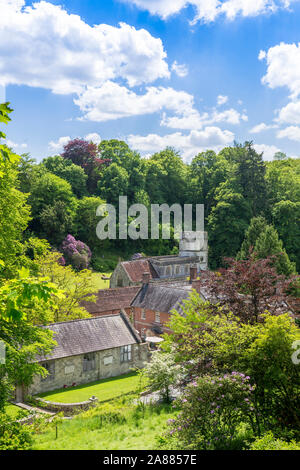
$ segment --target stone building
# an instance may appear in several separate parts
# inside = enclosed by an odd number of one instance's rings
[[[198,273],[207,269],[207,261],[208,253],[207,236],[207,232],[182,232],[179,247],[179,255],[147,257],[130,261],[119,262],[110,279],[110,288],[141,285],[144,273],[149,273],[150,282],[157,283],[175,280],[184,281],[189,274],[191,266],[196,266]]]
[[[147,343],[143,343],[125,315],[123,313],[51,324],[47,327],[55,333],[54,338],[57,344],[50,355],[37,359],[48,371],[48,376],[44,379],[39,376],[35,377],[34,383],[26,390],[17,389],[17,400],[21,399],[20,394],[29,394],[33,395],[61,388],[83,384],[105,378],[116,376],[127,373],[134,368],[142,368],[149,359],[149,351]]]

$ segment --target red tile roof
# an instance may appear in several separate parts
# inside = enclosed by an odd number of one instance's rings
[[[111,289],[103,289],[94,294],[97,296],[95,303],[91,302],[83,301],[81,302],[81,306],[85,307],[89,313],[93,314],[113,311],[114,309],[119,311],[122,309],[128,308],[140,289],[140,286],[132,286],[128,287],[124,287]]]
[[[143,273],[146,273],[144,272],[150,273],[150,279],[157,278],[159,277],[155,270],[149,261],[150,260],[144,259],[139,259],[141,260],[128,261],[122,262],[122,265],[125,270],[130,278],[133,282],[142,282]]]

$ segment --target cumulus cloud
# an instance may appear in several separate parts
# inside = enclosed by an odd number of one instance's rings
[[[255,150],[259,153],[263,153],[263,159],[268,161],[273,159],[274,154],[277,152],[281,151],[279,148],[273,145],[259,144],[254,144],[254,146]]]
[[[230,109],[219,112],[215,109],[213,109],[209,112],[205,112],[201,114],[195,109],[191,110],[189,113],[185,113],[181,116],[176,116],[168,117],[164,114],[161,124],[167,127],[177,129],[200,129],[204,126],[210,125],[223,122],[228,124],[235,125],[240,124],[242,120],[247,122],[248,118],[246,114],[242,114],[232,108]]]
[[[27,149],[28,145],[25,143],[17,143],[13,141],[8,139],[9,140],[5,140],[4,142],[8,147],[13,149],[13,151],[18,152],[25,151]]]
[[[291,102],[280,110],[279,109],[278,116],[276,119],[277,122],[287,124],[300,124],[300,101],[295,101],[297,102]]]
[[[62,136],[56,141],[50,141],[48,145],[49,149],[53,151],[58,153],[62,151],[64,146],[71,140],[71,137],[69,136]]]
[[[120,23],[118,27],[102,24],[90,26],[77,15],[70,14],[60,6],[42,1],[26,7],[23,0],[0,0],[1,21],[0,26],[0,85],[15,84],[46,88],[57,94],[80,93],[84,86],[98,86],[108,80],[122,78],[131,86],[152,82],[158,78],[168,78],[170,74],[162,41],[143,29],[138,30],[124,23]]]
[[[278,126],[274,124],[274,125],[272,124],[268,125],[263,122],[253,127],[249,132],[253,134],[255,134],[272,129],[277,128]]]
[[[79,107],[83,114],[82,119],[100,122],[134,116],[150,114],[162,112],[161,125],[175,129],[200,129],[207,126],[222,122],[234,125],[240,124],[240,122],[248,119],[247,115],[240,113],[234,109],[230,109],[219,112],[214,108],[208,112],[199,113],[194,106],[194,96],[184,91],[178,91],[168,87],[147,87],[145,93],[138,94],[124,86],[119,85],[115,82],[107,81],[102,87],[89,87],[73,101]]]
[[[188,73],[188,69],[186,65],[184,64],[178,64],[177,61],[174,61],[172,65],[171,70],[175,72],[179,77],[185,77]]]
[[[107,81],[102,87],[88,87],[78,98],[74,99],[75,104],[79,107],[84,114],[84,119],[99,122],[126,117],[149,114],[155,113],[165,109],[173,112],[177,114],[186,114],[193,111],[193,96],[183,91],[177,91],[172,88],[160,87],[147,87],[145,93],[141,94],[136,93],[126,87],[110,81]]]
[[[172,15],[179,13],[183,9],[190,5],[194,7],[195,11],[195,16],[191,23],[194,24],[198,21],[206,23],[215,21],[219,16],[224,15],[228,20],[233,20],[238,16],[247,17],[251,17],[269,13],[273,13],[282,8],[288,9],[290,5],[299,0],[211,0],[119,0],[136,5],[138,8],[149,11],[153,15],[157,15],[164,19],[166,19]]]
[[[266,60],[267,64],[267,71],[262,79],[262,83],[273,89],[277,87],[287,87],[291,94],[291,98],[295,100],[300,93],[300,43],[296,44],[288,44],[281,42],[280,44],[270,48],[268,51],[261,51],[259,55],[259,60]]]
[[[150,134],[146,136],[134,135],[129,135],[127,139],[129,145],[140,152],[148,154],[160,151],[166,147],[169,146],[176,148],[183,156],[185,160],[189,160],[198,153],[209,148],[218,151],[225,146],[231,144],[234,139],[234,134],[227,130],[224,131],[217,127],[207,127],[200,131],[192,130],[189,134],[185,135],[180,132],[169,134],[162,136],[155,134]]]
[[[217,98],[217,105],[220,106],[226,104],[228,101],[228,96],[219,95]]]
[[[100,143],[102,139],[101,138],[99,134],[97,133],[89,133],[91,134],[87,134],[84,138],[84,140],[94,142],[92,143],[98,144]]]
[[[290,140],[300,142],[300,127],[294,126],[290,126],[286,128],[279,131],[278,130],[277,137],[280,138],[286,138]]]

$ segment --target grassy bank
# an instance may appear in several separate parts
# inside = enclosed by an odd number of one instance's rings
[[[176,411],[169,405],[148,405],[144,407],[119,402],[117,405],[104,404],[79,415],[70,420],[64,420],[57,424],[57,439],[56,436],[56,428],[54,424],[49,424],[45,432],[35,435],[33,447],[31,447],[35,450],[153,450],[157,448],[157,439],[167,428],[167,419],[176,417]]]

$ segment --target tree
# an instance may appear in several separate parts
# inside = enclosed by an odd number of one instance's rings
[[[242,321],[253,323],[259,321],[263,313],[267,310],[273,314],[284,313],[291,310],[295,305],[296,299],[289,295],[288,291],[292,286],[295,281],[295,277],[286,280],[284,276],[278,274],[273,265],[275,260],[271,257],[264,259],[257,259],[251,257],[246,260],[237,260],[230,258],[225,260],[228,267],[220,270],[207,276],[203,283],[209,297],[223,307],[224,311],[231,312],[240,317]]]
[[[64,293],[64,297],[57,299],[55,304],[51,310],[51,322],[65,321],[82,318],[86,318],[90,316],[86,309],[80,305],[83,300],[91,302],[95,300],[94,292],[98,289],[95,289],[93,274],[90,270],[83,270],[79,272],[75,272],[71,266],[63,266],[58,262],[62,254],[55,252],[50,253],[36,258],[36,262],[39,267],[39,275],[42,277],[47,277],[60,291]]]
[[[234,173],[236,179],[241,188],[241,193],[249,205],[252,217],[265,214],[268,209],[267,204],[267,191],[265,178],[266,168],[263,158],[263,153],[259,154],[255,150],[252,142],[246,142],[243,144],[235,144],[235,147],[226,148],[219,153],[231,163]]]
[[[186,186],[187,167],[179,155],[174,149],[168,147],[159,153],[155,153],[146,163],[146,186],[145,188],[150,197],[151,203],[166,203],[170,205],[174,203],[184,204],[185,200]],[[159,178],[154,177],[158,172]],[[154,189],[153,194],[151,189],[154,185]],[[158,164],[158,168],[154,166]]]
[[[36,374],[45,376],[47,371],[35,360],[37,355],[45,355],[50,353],[56,343],[52,340],[53,335],[50,330],[39,328],[32,323],[32,319],[38,316],[38,324],[45,324],[49,310],[54,307],[56,300],[62,296],[61,292],[45,278],[31,278],[28,271],[23,268],[19,273],[19,278],[4,281],[0,286],[0,340],[4,343],[6,350],[5,363],[0,366],[0,381],[2,385],[0,389],[0,411],[4,411],[5,404],[16,384],[28,386]]]
[[[82,169],[83,168],[88,178],[87,181],[87,187],[90,194],[94,194],[97,188],[97,184],[100,178],[100,174],[103,166],[104,167],[111,162],[99,158],[99,151],[97,145],[92,142],[90,142],[80,139],[74,139],[64,146],[64,151],[61,156],[65,159],[71,160],[75,165],[79,165]]]
[[[273,157],[273,160],[284,160],[288,158],[286,154],[283,152],[279,151],[275,153]]]
[[[27,196],[19,191],[18,174],[18,165],[20,160],[19,156],[14,154],[6,145],[0,145],[0,259],[2,262],[0,268],[0,277],[12,277],[17,274],[17,269],[21,267],[19,264],[19,257],[23,251],[23,247],[21,241],[22,234],[26,227],[30,219],[30,209],[27,203]],[[10,121],[9,114],[13,111],[9,108],[8,103],[0,104],[0,123],[7,123]],[[0,131],[0,138],[5,138],[5,134]]]
[[[296,263],[297,271],[300,272],[300,246],[299,242],[300,238],[300,202],[293,202],[288,200],[284,200],[277,203],[273,206],[272,213],[274,224],[278,232],[278,234],[283,243],[287,253],[291,261]]]
[[[236,190],[233,183],[222,183],[216,191],[216,205],[212,210],[208,218],[208,233],[210,250],[209,251],[209,263],[212,269],[222,266],[224,256],[235,256],[242,242],[243,236],[250,220],[250,213],[249,204],[241,194]]]
[[[152,355],[151,362],[147,363],[145,367],[142,371],[142,374],[146,376],[148,380],[147,384],[148,388],[151,392],[159,391],[163,400],[169,403],[170,399],[170,386],[175,385],[179,379],[181,373],[181,369],[179,365],[175,364],[173,356],[167,353],[162,354],[156,350]]]
[[[288,256],[284,248],[281,240],[279,240],[278,234],[276,230],[272,225],[268,225],[259,236],[255,244],[254,249],[255,257],[262,259],[269,256],[273,256],[273,260],[274,266],[279,274],[282,274],[288,277],[296,273],[295,264],[290,261]]]
[[[87,176],[84,171],[84,169],[77,165],[73,163],[70,159],[64,158],[58,155],[58,156],[49,157],[43,160],[42,164],[46,167],[47,170],[65,180],[70,183],[73,193],[79,198],[87,194]]]
[[[55,246],[59,246],[68,232],[72,231],[73,225],[73,215],[68,209],[68,208],[64,202],[59,200],[54,202],[52,206],[47,206],[41,211],[40,218],[40,223],[42,228],[43,234],[47,239],[51,243],[55,245]]]
[[[92,247],[99,243],[100,243],[96,235],[96,227],[99,221],[99,217],[96,216],[96,211],[99,206],[105,203],[105,201],[98,197],[84,197],[78,201],[76,210],[75,223],[75,234],[78,238]]]
[[[32,210],[33,220],[30,225],[30,228],[43,236],[50,236],[52,243],[60,243],[63,236],[67,234],[68,230],[72,227],[76,206],[76,199],[72,192],[71,185],[66,181],[42,168],[38,167],[35,171],[30,183],[30,194],[28,200]],[[54,234],[52,223],[59,232]],[[66,232],[62,233],[65,228]]]
[[[266,219],[262,216],[258,216],[251,219],[250,224],[248,228],[245,233],[245,237],[240,250],[237,256],[237,259],[247,259],[249,255],[249,252],[253,251],[255,245],[257,240],[262,232],[263,232],[267,225]]]
[[[103,173],[102,177],[98,184],[98,188],[101,196],[109,203],[117,206],[119,202],[119,196],[126,196],[128,191],[129,183],[129,176],[126,170],[120,166],[113,162]]]
[[[209,150],[201,153],[194,157],[189,167],[187,181],[188,181],[187,190],[187,198],[190,203],[195,204],[200,203],[204,204],[205,214],[206,218],[210,213],[212,208],[215,204],[215,192],[218,186],[227,179],[228,175],[229,166],[227,161],[221,154],[217,155],[214,151]]]

